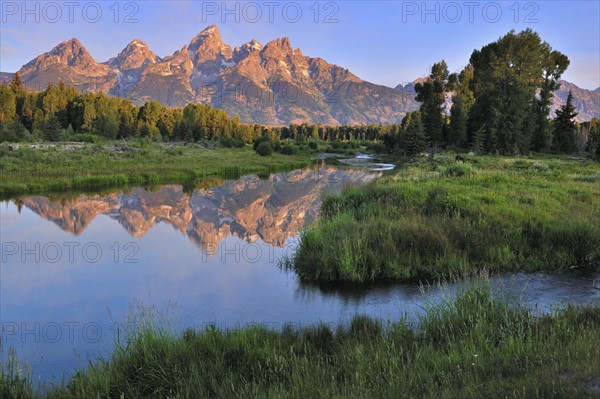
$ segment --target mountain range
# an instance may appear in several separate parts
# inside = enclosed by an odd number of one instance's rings
[[[345,68],[329,63],[323,59],[305,56],[300,49],[294,49],[288,37],[278,38],[264,45],[253,39],[239,47],[233,48],[222,41],[218,26],[210,25],[179,50],[167,57],[160,58],[141,40],[133,40],[115,57],[101,63],[97,62],[76,38],[64,42],[26,64],[18,72],[27,87],[41,91],[49,84],[61,81],[82,91],[101,92],[114,96],[128,98],[139,105],[154,99],[167,106],[182,107],[190,103],[207,103],[224,110],[231,116],[239,116],[244,123],[255,123],[267,125],[288,125],[292,123],[339,124],[399,123],[407,112],[418,109],[419,105],[414,98],[414,82],[392,88],[364,81]],[[582,89],[564,80],[557,94],[554,108],[563,104],[569,89],[573,90],[580,121],[600,116],[600,87],[594,91]],[[0,79],[11,79],[13,74],[1,74]]]

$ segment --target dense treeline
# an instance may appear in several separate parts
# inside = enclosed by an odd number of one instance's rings
[[[0,122],[2,126],[2,141],[16,141],[34,139],[53,141],[74,139],[76,135],[89,134],[101,136],[107,139],[146,137],[156,140],[181,140],[194,141],[204,139],[208,140],[223,138],[248,142],[263,134],[262,126],[242,125],[238,118],[230,119],[225,112],[207,105],[190,104],[183,109],[168,108],[155,101],[151,101],[140,107],[135,106],[130,100],[110,97],[103,94],[81,93],[61,82],[56,86],[50,85],[43,92],[33,93],[26,91],[17,73],[10,84],[4,82],[0,87]]]
[[[536,33],[528,29],[518,33],[512,31],[498,40],[472,53],[469,64],[459,73],[449,74],[445,60],[434,64],[428,77],[422,82],[415,85],[416,98],[421,104],[420,110],[410,117],[412,121],[421,120],[413,129],[409,142],[413,143],[412,151],[449,146],[461,149],[471,149],[477,152],[511,154],[548,151],[570,153],[590,150],[598,155],[600,151],[600,126],[597,119],[580,126],[574,120],[576,115],[571,92],[566,102],[556,113],[556,119],[550,120],[549,115],[554,91],[560,87],[559,80],[569,64],[567,56],[555,50]],[[452,105],[448,116],[446,101],[451,94]]]
[[[61,82],[39,93],[26,91],[17,73],[11,83],[3,82],[0,86],[0,141],[45,140],[49,141],[93,139],[99,136],[109,139],[146,137],[158,141],[182,141],[217,140],[227,146],[239,146],[265,138],[272,142],[287,139],[299,141],[375,141],[371,149],[390,152],[396,151],[411,155],[427,150],[433,152],[441,148],[463,149],[483,153],[519,154],[547,151],[569,153],[588,151],[600,157],[600,124],[598,118],[580,125],[574,121],[576,114],[570,95],[566,104],[557,111],[556,119],[550,120],[549,115],[553,93],[559,86],[559,79],[570,63],[568,58],[542,41],[538,34],[528,29],[517,34],[513,31],[498,40],[472,53],[469,64],[459,73],[450,74],[445,61],[434,64],[428,77],[414,86],[421,109],[407,115],[401,124],[387,125],[340,126],[293,125],[286,127],[270,127],[242,124],[238,117],[230,118],[224,111],[207,105],[191,104],[182,109],[168,108],[153,100],[138,108],[130,100],[110,97],[103,94],[81,93]]]

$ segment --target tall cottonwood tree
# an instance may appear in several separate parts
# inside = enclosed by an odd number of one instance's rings
[[[474,102],[474,96],[470,86],[471,81],[473,77],[473,69],[471,65],[467,65],[459,74],[453,74],[449,76],[448,89],[454,91],[452,99],[452,107],[450,113],[450,121],[448,143],[460,148],[466,148],[469,142],[468,129],[468,118],[470,110]]]
[[[539,121],[547,118],[548,100],[557,86],[558,80],[568,65],[568,58],[559,52],[553,51],[548,43],[542,41],[538,34],[528,28],[520,33],[510,32],[496,41],[485,46],[480,50],[474,50],[470,62],[474,69],[472,85],[475,101],[470,114],[471,123],[470,128],[471,132],[482,131],[484,135],[483,145],[486,152],[516,153],[525,153],[532,148],[543,149],[546,138],[545,125]],[[537,118],[537,124],[531,122],[533,118]]]
[[[536,100],[533,104],[530,116],[532,132],[531,149],[538,152],[548,150],[552,142],[552,134],[550,121],[548,117],[553,97],[553,92],[559,89],[560,85],[559,81],[562,75],[569,65],[568,57],[557,51],[553,51],[547,43],[542,43],[542,59],[543,79]]]

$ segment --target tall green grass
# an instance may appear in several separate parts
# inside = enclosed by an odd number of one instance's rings
[[[6,359],[6,363],[0,366],[0,398],[7,399],[15,398],[23,399],[34,398],[37,396],[34,388],[32,376],[30,370],[26,370],[18,360],[14,348],[9,348]]]
[[[182,183],[214,177],[236,178],[244,174],[257,173],[270,173],[297,169],[309,165],[312,154],[304,153],[293,155],[275,154],[269,157],[261,157],[249,148],[221,148],[207,149],[197,146],[181,146],[171,148],[158,144],[146,144],[137,149],[133,143],[129,143],[134,152],[119,153],[104,151],[107,144],[80,148],[66,149],[61,147],[42,149],[21,148],[12,152],[6,147],[0,145],[0,198],[8,198],[12,196],[23,194],[58,192],[75,189],[90,189],[164,183]]]
[[[553,270],[593,266],[600,258],[600,184],[580,176],[589,176],[600,171],[600,164],[557,159],[528,160],[493,157],[472,158],[472,163],[465,165],[450,158],[432,163],[425,161],[415,163],[367,186],[347,188],[340,196],[325,198],[321,208],[321,221],[303,232],[297,252],[286,264],[304,280],[357,282],[418,277],[436,278],[476,273],[480,270]]]
[[[517,302],[495,299],[488,284],[479,283],[464,289],[454,297],[428,304],[416,326],[405,321],[385,323],[359,315],[347,325],[333,329],[324,324],[299,329],[287,325],[280,332],[257,326],[225,331],[213,327],[176,334],[148,326],[119,344],[111,358],[97,361],[62,385],[50,389],[47,396],[51,398],[93,397],[98,398],[197,398],[280,397],[409,398],[436,397],[442,398],[521,397],[527,398],[578,397],[597,397],[600,367],[600,308],[563,307],[546,316],[536,317]]]

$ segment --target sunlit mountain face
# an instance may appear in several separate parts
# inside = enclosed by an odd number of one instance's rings
[[[49,84],[57,84],[60,80],[82,92],[102,92],[111,96],[129,98],[140,106],[148,101],[155,100],[167,106],[183,107],[189,103],[207,103],[224,110],[231,116],[238,115],[242,122],[275,125],[308,122],[325,125],[384,123],[399,123],[406,113],[418,109],[415,99],[388,87],[364,81],[344,67],[332,64],[323,59],[304,55],[299,48],[294,49],[289,38],[277,38],[263,45],[254,39],[239,47],[233,48],[222,41],[218,27],[211,24],[173,54],[162,58],[158,56],[140,39],[133,40],[116,56],[105,62],[97,62],[78,39],[74,38],[59,44],[48,52],[40,55],[23,66],[18,72],[27,87],[41,91]]]

